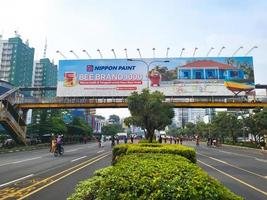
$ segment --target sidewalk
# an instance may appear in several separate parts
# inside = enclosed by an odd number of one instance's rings
[[[35,145],[29,146],[20,146],[9,148],[5,148],[1,147],[0,150],[0,154],[7,153],[19,152],[24,151],[29,151],[39,149],[49,148],[49,144],[47,143],[48,144],[44,143],[46,144]]]

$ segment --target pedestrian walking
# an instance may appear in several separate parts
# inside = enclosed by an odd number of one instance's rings
[[[116,140],[118,146],[119,143],[119,137],[117,135]]]
[[[159,139],[159,143],[162,143],[162,138],[160,134]]]
[[[124,138],[124,142],[126,145],[128,138],[127,140],[127,136],[125,136]]]
[[[112,135],[111,140],[111,147],[115,146],[115,139],[114,135]]]

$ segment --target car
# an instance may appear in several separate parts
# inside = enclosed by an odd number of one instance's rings
[[[16,142],[12,139],[8,138],[10,139],[6,139],[3,144],[3,147],[6,147],[11,148],[15,146],[16,144]]]
[[[26,136],[26,141],[27,145],[33,145],[41,143],[40,142],[40,140],[38,138],[29,136]]]

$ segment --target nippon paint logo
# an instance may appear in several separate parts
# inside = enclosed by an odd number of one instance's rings
[[[125,65],[121,66],[112,66],[114,65],[101,66],[87,65],[86,67],[86,71],[89,72],[93,72],[94,70],[99,71],[123,71],[130,70],[134,71],[136,67],[137,66],[129,66],[127,65],[123,66]]]
[[[94,68],[93,65],[87,65],[86,67],[86,71],[89,72],[93,72]]]

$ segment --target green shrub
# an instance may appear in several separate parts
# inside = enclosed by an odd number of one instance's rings
[[[146,139],[142,139],[138,142],[141,143],[148,143],[150,141]],[[152,140],[152,143],[160,143],[158,141],[154,140]]]
[[[150,143],[144,143],[140,144],[124,144],[118,145],[113,148],[113,154],[112,163],[115,164],[118,157],[123,155],[137,153],[156,153],[169,154],[173,154],[180,155],[190,160],[191,162],[196,163],[196,154],[194,149],[189,147],[181,146],[183,145],[170,144]]]
[[[188,161],[187,159],[177,155],[165,154],[132,154],[119,157],[118,161],[115,166],[105,168],[96,172],[94,177],[80,183],[77,187],[75,193],[70,196],[67,200],[91,200],[95,199],[100,200],[133,200],[137,199],[142,200],[170,200],[174,199],[187,200],[238,200],[242,198],[234,194],[215,179],[208,176],[209,175],[196,165]]]

